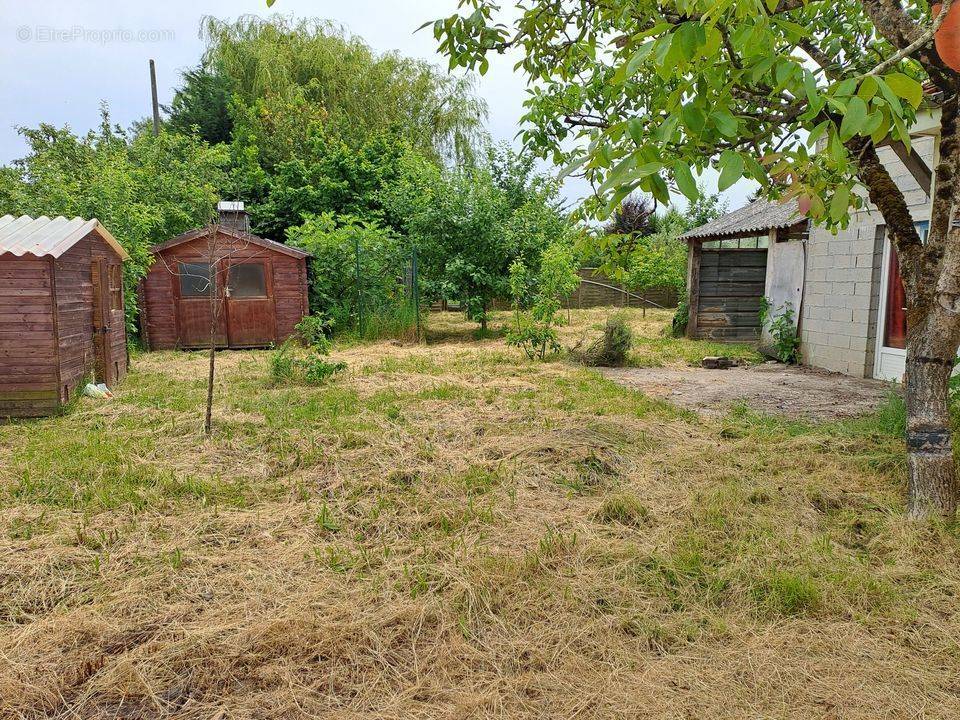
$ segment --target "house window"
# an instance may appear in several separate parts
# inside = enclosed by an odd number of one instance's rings
[[[180,297],[209,297],[212,287],[211,265],[207,263],[186,263],[180,262],[178,268],[180,284]]]
[[[110,304],[111,310],[123,310],[123,295],[122,272],[122,266],[118,264],[109,265],[109,284]]]
[[[228,284],[228,293],[231,298],[242,298],[267,297],[267,291],[264,265],[260,263],[243,263],[231,265],[229,269]]]

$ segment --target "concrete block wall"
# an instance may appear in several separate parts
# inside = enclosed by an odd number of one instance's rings
[[[882,326],[879,311],[883,250],[885,245],[883,218],[875,207],[868,203],[867,207],[852,218],[849,226],[835,235],[820,227],[812,228],[807,245],[801,325],[801,351],[804,364],[859,377],[872,377],[877,334]],[[881,148],[879,155],[893,178],[903,189],[915,221],[929,220],[929,199],[906,168],[889,148]],[[932,169],[934,149],[932,138],[920,138],[913,143],[916,150]]]

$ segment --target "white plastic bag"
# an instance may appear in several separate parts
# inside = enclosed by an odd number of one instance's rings
[[[90,397],[104,399],[111,398],[113,395],[104,384],[98,384],[88,383],[83,390],[83,395]]]

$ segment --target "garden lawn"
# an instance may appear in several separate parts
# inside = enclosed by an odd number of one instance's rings
[[[428,345],[381,343],[336,348],[349,369],[322,387],[272,385],[268,352],[221,352],[212,439],[202,435],[206,364],[204,353],[140,354],[113,402],[82,399],[65,416],[0,426],[0,717],[353,718],[687,718],[956,718],[960,714],[960,534],[954,526],[908,524],[902,518],[905,471],[901,408],[894,401],[874,416],[819,425],[773,419],[744,410],[709,420],[652,400],[564,360],[532,364],[498,338],[478,340],[456,314],[431,315]],[[639,366],[696,362],[716,346],[662,337],[667,313],[629,311],[630,322],[642,336],[630,361]],[[599,333],[606,310],[575,311],[563,342]],[[754,359],[750,348],[724,349]]]

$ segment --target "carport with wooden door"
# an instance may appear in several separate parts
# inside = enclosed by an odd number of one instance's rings
[[[803,243],[808,221],[798,215],[796,202],[776,203],[759,200],[686,233],[680,237],[688,242],[688,337],[729,342],[755,342],[761,339],[760,309],[764,297],[768,297],[774,306],[781,308],[790,302],[795,318],[799,317],[803,280]]]

